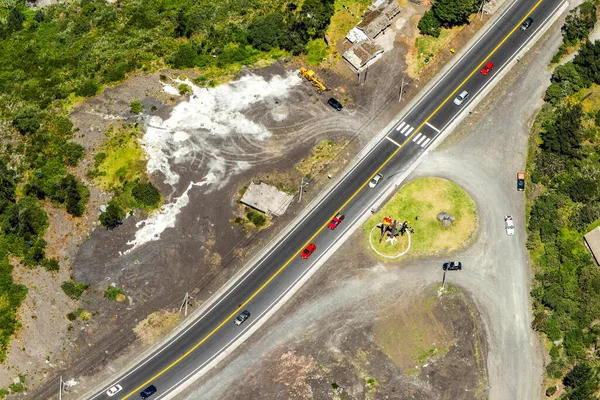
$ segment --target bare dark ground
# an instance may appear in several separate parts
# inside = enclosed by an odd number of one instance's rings
[[[320,96],[306,82],[286,100],[290,110],[288,118],[281,123],[267,118],[269,111],[277,105],[264,103],[247,113],[250,118],[265,125],[274,135],[264,147],[269,149],[263,160],[257,159],[249,170],[233,177],[225,188],[212,192],[190,191],[190,203],[179,216],[177,225],[163,233],[161,240],[149,243],[125,257],[118,254],[128,248],[125,243],[132,239],[138,217],[129,218],[124,225],[113,231],[97,229],[81,244],[71,267],[74,280],[91,285],[91,290],[84,295],[82,302],[94,317],[89,321],[76,321],[64,340],[73,351],[53,355],[53,361],[64,362],[62,369],[50,369],[48,376],[55,377],[26,396],[35,399],[55,397],[60,372],[78,384],[69,389],[72,399],[82,394],[113,372],[105,366],[110,362],[112,368],[119,368],[146,348],[133,333],[133,327],[153,312],[178,308],[186,291],[194,295],[196,304],[200,304],[227,281],[255,252],[269,242],[328,183],[327,174],[339,172],[356,153],[397,114],[420,88],[408,87],[401,105],[398,101],[400,84],[405,68],[403,61],[407,49],[397,36],[395,48],[370,68],[367,83],[359,84],[354,75],[341,66],[327,73],[319,71],[330,90]],[[247,233],[230,223],[238,211],[237,192],[255,176],[282,172],[292,181],[299,181],[300,175],[292,169],[321,139],[348,140],[349,144],[325,171],[315,173],[301,204],[294,201],[284,216],[273,220],[273,224],[264,231]],[[74,119],[82,134],[79,140],[92,152],[97,143],[98,134],[108,124],[101,118],[97,119],[98,127],[92,132],[86,127],[94,117],[85,113],[86,109],[101,109],[106,113],[119,115],[131,121],[132,117],[127,112],[129,102],[139,98],[148,108],[155,105],[159,114],[166,115],[175,101],[157,90],[157,74],[135,77],[136,86],[133,91],[129,81],[105,92],[76,110]],[[206,166],[178,166],[181,179],[170,197],[177,197],[190,181],[198,181],[206,172]],[[125,303],[109,302],[103,297],[104,289],[113,282],[124,290],[129,300]],[[330,96],[345,98],[346,106],[343,112],[337,113],[325,104]],[[286,67],[282,62],[253,72],[265,76],[282,73]],[[162,178],[157,176],[153,180],[159,185]],[[169,195],[169,189],[163,186],[164,193]]]
[[[386,267],[376,266],[377,261],[358,244],[363,233],[357,232],[339,251],[347,256],[329,261],[312,277],[310,282],[261,329],[265,335],[255,335],[245,342],[243,353],[235,352],[182,394],[179,398],[196,399],[200,393],[205,400],[298,399],[484,399],[487,392],[487,345],[478,310],[468,293],[453,285],[439,298],[438,286],[405,277],[412,274],[398,264]]]

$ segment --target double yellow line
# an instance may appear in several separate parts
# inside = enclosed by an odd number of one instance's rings
[[[518,24],[509,33],[485,58],[460,84],[414,131],[402,145],[398,146],[396,150],[387,158],[368,180],[363,183],[344,203],[341,207],[334,212],[331,216],[306,242],[303,246],[299,249],[263,284],[245,301],[232,313],[228,316],[216,327],[189,350],[166,367],[141,385],[126,395],[123,400],[128,398],[137,393],[169,370],[188,356],[204,343],[228,322],[229,322],[249,303],[260,293],[297,257],[299,253],[319,235],[333,217],[342,211],[368,183],[371,179],[385,167],[396,155],[420,130],[455,94],[483,65],[508,39],[542,2],[542,0],[538,0],[536,4]]]

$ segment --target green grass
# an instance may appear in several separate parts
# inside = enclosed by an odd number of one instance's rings
[[[429,62],[433,61],[433,58],[437,52],[447,47],[451,40],[457,33],[459,27],[455,28],[449,29],[442,29],[440,36],[436,38],[429,36],[420,36],[415,39],[415,45],[417,52],[417,63],[415,72],[419,72],[426,65],[425,60],[429,58]],[[449,50],[449,48],[444,50]]]
[[[411,248],[407,255],[428,255],[455,250],[465,246],[470,240],[475,230],[477,222],[475,204],[465,191],[457,185],[449,181],[438,178],[423,178],[404,185],[401,189],[387,204],[365,223],[364,227],[365,237],[368,247],[369,236],[373,227],[381,222],[384,216],[389,216],[401,223],[406,220],[415,231],[411,236]],[[447,212],[456,217],[455,221],[449,228],[444,228],[436,218],[438,213],[443,211]],[[383,246],[387,245],[384,240],[381,244],[375,243],[376,248],[380,251],[389,254],[389,250]]]
[[[130,182],[135,180],[143,175],[145,170],[145,155],[137,139],[139,133],[139,129],[135,127],[125,127],[115,130],[111,128],[106,135],[110,138],[103,146],[101,151],[107,155],[98,166],[95,180],[98,185],[104,189],[109,190],[122,186],[126,182]]]
[[[307,54],[306,58],[308,65],[317,65],[321,62],[326,58],[328,54],[328,50],[325,41],[322,38],[316,39],[310,41],[306,46]]]

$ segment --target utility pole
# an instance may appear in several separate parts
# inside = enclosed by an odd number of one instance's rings
[[[367,79],[368,71],[368,66],[365,72],[363,84],[366,83]]]
[[[403,90],[405,83],[405,76],[403,75],[401,86],[400,88],[399,99],[398,101],[401,102],[404,89]]]
[[[62,374],[60,377],[59,390],[59,400],[62,400],[62,396],[63,386]]]
[[[193,299],[193,297],[189,296],[189,294],[187,291],[181,306],[180,307],[180,313],[185,307],[184,315],[187,316],[188,306],[189,300]]]
[[[302,177],[301,182],[299,197],[299,202],[301,202],[303,189],[304,183],[304,177],[303,179]],[[308,185],[308,182],[307,183]]]

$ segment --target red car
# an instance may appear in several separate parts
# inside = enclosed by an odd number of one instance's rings
[[[301,256],[303,259],[307,259],[316,249],[316,245],[313,243],[311,243],[302,251]]]
[[[485,76],[486,75],[487,75],[491,72],[494,67],[494,65],[492,62],[488,62],[481,70],[481,74]]]
[[[339,224],[344,220],[345,216],[344,214],[339,213],[329,222],[328,227],[332,230],[336,229]]]

